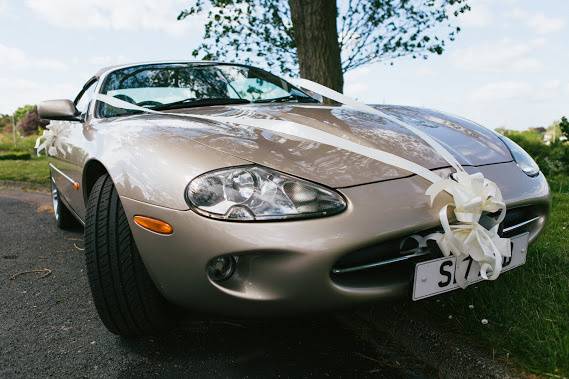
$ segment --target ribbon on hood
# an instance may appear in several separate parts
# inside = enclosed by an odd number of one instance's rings
[[[424,237],[417,235],[411,236],[417,243],[419,249],[427,248],[426,241],[434,240],[445,256],[456,255],[455,277],[456,283],[464,289],[467,285],[465,275],[470,259],[478,263],[480,276],[486,280],[496,280],[502,269],[502,258],[511,256],[511,239],[500,237],[498,233],[499,226],[506,216],[506,206],[499,188],[495,183],[485,178],[482,173],[468,174],[451,153],[430,136],[413,126],[395,117],[312,81],[300,78],[289,80],[295,85],[361,111],[377,115],[411,131],[426,142],[456,170],[450,178],[434,180],[425,193],[429,197],[431,206],[442,191],[451,195],[453,200],[440,209],[439,217],[444,233],[433,233]],[[483,213],[499,213],[493,223],[489,230],[479,223]],[[452,209],[457,223],[450,225],[449,214]]]
[[[380,116],[412,132],[432,147],[455,171],[450,178],[443,178],[427,168],[398,156],[322,130],[285,120],[227,116],[211,116],[187,113],[164,112],[142,107],[104,94],[96,94],[92,99],[120,109],[140,111],[147,113],[183,117],[222,123],[230,123],[267,130],[277,133],[329,145],[355,153],[416,174],[432,183],[425,193],[430,199],[431,206],[440,193],[445,192],[452,196],[452,200],[440,209],[439,217],[444,233],[434,233],[425,237],[413,236],[421,247],[426,246],[426,240],[434,240],[445,256],[456,256],[456,272],[455,279],[462,288],[466,286],[463,273],[468,262],[463,258],[470,258],[480,265],[480,275],[483,279],[494,280],[499,276],[502,266],[502,257],[511,257],[511,240],[498,236],[498,228],[505,216],[506,208],[500,191],[495,183],[483,177],[482,173],[468,174],[452,154],[433,138],[415,127],[391,115],[387,114],[319,84],[305,79],[292,79],[291,83],[355,109]],[[489,230],[478,222],[484,212],[489,213],[501,212]],[[45,142],[40,146],[38,137],[38,153],[53,141],[57,141],[57,130],[44,131]],[[451,224],[453,217],[458,223]],[[449,218],[449,213],[455,216]]]

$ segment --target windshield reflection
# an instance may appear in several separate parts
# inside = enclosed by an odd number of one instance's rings
[[[178,63],[174,64],[154,64],[128,67],[111,72],[105,80],[101,93],[144,107],[159,110],[202,106],[232,104],[244,104],[254,102],[319,102],[307,94],[280,78],[261,69],[239,65],[192,63]],[[98,104],[98,114],[102,117],[113,117],[133,113],[133,111],[116,108],[106,104]]]

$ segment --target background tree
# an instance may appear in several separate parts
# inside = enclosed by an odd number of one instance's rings
[[[33,107],[33,109],[25,114],[21,120],[17,124],[17,130],[20,131],[21,135],[26,136],[33,135],[31,134],[36,134],[40,127],[45,125],[41,120],[37,111],[37,107]]]
[[[452,24],[453,18],[471,9],[465,0],[344,0],[338,6],[335,0],[195,0],[177,16],[180,21],[188,16],[205,14],[207,18],[202,44],[193,51],[193,56],[208,60],[212,59],[235,60],[279,69],[283,73],[298,73],[303,77],[314,80],[339,91],[343,90],[343,73],[368,63],[391,60],[403,56],[426,59],[429,54],[442,54],[448,40],[454,40],[460,28]]]
[[[17,125],[29,112],[33,112],[37,109],[35,105],[31,105],[27,104],[29,105],[24,105],[17,108],[13,115],[16,123]]]
[[[565,116],[561,118],[559,125],[559,126],[561,130],[561,134],[568,140],[569,140],[569,121]]]
[[[12,132],[12,121],[16,122],[16,131],[24,136],[35,134],[39,128],[46,125],[46,123],[41,121],[37,112],[37,109],[35,105],[23,105],[16,109],[12,115],[0,115],[0,130],[3,128],[5,132]]]
[[[7,129],[11,124],[11,116],[3,114],[0,114],[0,132],[6,128]]]

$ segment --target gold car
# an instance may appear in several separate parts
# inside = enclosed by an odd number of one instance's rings
[[[103,69],[87,82],[75,100],[51,100],[38,105],[41,118],[52,120],[46,150],[49,156],[56,223],[63,229],[78,221],[85,226],[87,271],[96,308],[107,329],[119,335],[149,334],[170,326],[181,308],[232,315],[277,315],[328,309],[404,296],[419,299],[457,288],[451,263],[435,246],[409,247],[409,235],[423,236],[441,228],[437,211],[447,199],[441,195],[432,208],[425,193],[426,180],[409,172],[335,146],[256,127],[216,121],[215,117],[245,117],[266,122],[280,120],[308,126],[397,155],[443,175],[450,173],[449,164],[422,139],[388,119],[327,101],[263,70],[245,65],[204,62],[166,62],[128,65]],[[508,209],[499,233],[512,238],[514,256],[503,260],[504,270],[524,264],[526,247],[540,234],[549,212],[550,198],[547,182],[531,158],[514,143],[470,121],[431,110],[409,107],[382,105],[375,108],[415,126],[443,145],[469,173],[480,172],[499,186]],[[96,99],[99,93],[150,110],[114,106]]]

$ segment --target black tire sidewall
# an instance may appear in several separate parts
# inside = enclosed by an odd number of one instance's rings
[[[102,321],[109,331],[122,336],[135,336],[150,335],[168,329],[174,325],[175,317],[171,306],[160,294],[143,263],[133,238],[127,218],[116,190],[110,176],[104,174],[96,182],[89,196],[85,224],[85,252],[88,278],[95,306]]]

